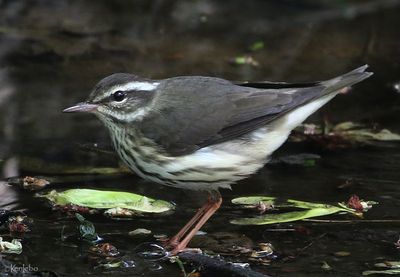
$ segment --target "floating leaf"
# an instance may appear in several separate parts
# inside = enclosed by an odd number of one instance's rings
[[[233,224],[242,225],[260,225],[280,223],[296,221],[308,218],[316,217],[321,216],[342,212],[343,210],[342,208],[333,206],[322,208],[315,208],[302,211],[296,211],[283,213],[269,214],[264,215],[252,218],[243,218],[229,221]]]
[[[332,207],[332,205],[325,204],[323,203],[319,203],[309,202],[291,199],[287,199],[285,200],[274,197],[262,196],[250,196],[246,197],[241,197],[230,200],[233,204],[248,205],[257,205],[261,202],[270,204],[277,208],[299,208],[303,209],[326,208]],[[344,207],[339,207],[343,210],[349,212],[353,212],[355,210]]]
[[[64,206],[70,204],[96,209],[102,209],[123,208],[140,212],[155,213],[161,213],[173,209],[174,207],[171,203],[161,200],[157,200],[140,195],[132,193],[116,191],[104,191],[88,189],[72,189],[61,192],[58,192],[54,190],[43,196],[51,201],[56,205]]]
[[[336,213],[345,213],[358,214],[356,210],[347,207],[343,204],[333,205],[295,200],[293,199],[281,200],[275,197],[257,196],[252,196],[248,197],[242,197],[233,199],[231,203],[245,205],[252,207],[256,207],[262,203],[273,206],[275,208],[287,208],[304,209],[300,211],[294,211],[279,213],[272,213],[252,218],[244,218],[232,220],[231,223],[241,225],[262,225],[296,221],[314,217],[324,216]]]

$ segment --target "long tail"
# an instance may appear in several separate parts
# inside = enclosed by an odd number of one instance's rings
[[[373,75],[373,72],[368,72],[364,71],[368,68],[368,65],[365,65],[338,77],[326,81],[322,81],[320,84],[326,87],[327,89],[324,93],[328,94],[331,92],[337,91],[345,87],[348,87],[360,82],[365,79]]]

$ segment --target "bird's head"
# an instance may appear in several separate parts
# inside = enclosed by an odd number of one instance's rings
[[[141,119],[148,109],[149,104],[160,82],[142,78],[132,74],[122,73],[115,73],[103,79],[96,85],[86,101],[82,102],[63,110],[63,112],[88,112],[96,114],[100,119],[110,121],[110,120],[119,122],[126,123]]]

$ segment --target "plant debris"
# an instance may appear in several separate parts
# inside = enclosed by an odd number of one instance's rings
[[[256,208],[260,206],[260,203],[264,203],[263,205],[271,206],[277,209],[296,209],[298,210],[275,213],[270,213],[260,216],[252,218],[243,218],[231,220],[231,223],[239,225],[258,225],[271,224],[295,221],[337,213],[345,213],[360,216],[360,214],[368,209],[357,210],[342,203],[334,205],[301,201],[297,200],[289,199],[282,201],[274,197],[256,196],[251,196],[249,197],[242,197],[233,199],[231,203],[236,204],[243,205],[248,208]],[[377,202],[359,200],[363,207],[370,207]],[[351,199],[356,199],[354,195]]]
[[[15,177],[7,178],[6,181],[9,185],[14,185],[26,190],[35,191],[40,190],[46,187],[46,186],[50,184],[50,181],[46,179],[39,177],[26,176],[24,177]]]
[[[66,212],[69,216],[73,216],[76,214],[74,213],[87,214],[95,214],[100,212],[100,210],[96,209],[89,208],[76,205],[72,204],[62,205],[56,205],[54,204],[53,208],[59,210],[63,212]]]
[[[273,259],[277,256],[274,255],[274,249],[271,243],[259,243],[257,248],[252,251],[251,250],[250,256],[248,260],[256,263],[264,265],[268,265],[270,264],[272,259]]]
[[[366,276],[374,274],[380,274],[395,275],[399,275],[400,273],[400,261],[385,261],[378,263],[374,264],[374,266],[378,268],[384,269],[386,270],[368,270],[361,273],[363,274],[361,275]]]
[[[44,197],[51,201],[56,207],[68,207],[67,211],[72,208],[77,210],[81,209],[86,211],[86,209],[95,211],[106,209],[105,214],[114,217],[121,217],[134,216],[140,213],[162,213],[173,209],[174,205],[166,201],[153,199],[148,197],[132,193],[115,191],[104,191],[88,189],[72,189],[61,192],[53,190],[44,195],[39,195],[40,197]]]
[[[40,190],[44,188],[51,183],[48,180],[40,178],[27,176],[23,178],[23,188],[29,190],[33,191]]]
[[[347,251],[338,251],[334,253],[334,256],[339,257],[346,257],[351,255],[351,253]]]
[[[382,261],[384,262],[374,264],[375,267],[386,268],[400,268],[400,261]]]
[[[100,257],[112,257],[119,256],[120,254],[120,253],[116,247],[109,243],[99,243],[101,244],[97,244],[89,248],[89,251],[90,253]]]
[[[118,207],[116,208],[106,209],[108,210],[104,211],[104,215],[111,218],[129,218],[138,215],[142,214],[141,213],[130,209],[122,208]]]
[[[3,241],[3,239],[0,235],[0,253],[11,253],[18,254],[22,253],[22,245],[19,239],[13,239],[11,242]]]
[[[321,270],[322,269],[326,271],[328,271],[332,270],[332,267],[325,261],[323,261],[321,266]]]
[[[377,204],[377,202],[371,201],[366,201],[362,200],[356,195],[352,195],[348,201],[347,203],[347,207],[348,207],[355,210],[360,213],[365,212],[372,208],[372,205]]]
[[[234,65],[250,65],[258,68],[259,64],[260,63],[251,56],[247,55],[242,55],[244,56],[238,56],[230,60],[229,62]]]
[[[289,140],[297,142],[308,141],[315,142],[324,147],[330,149],[353,147],[361,145],[372,144],[378,141],[400,141],[400,135],[392,132],[386,129],[369,128],[361,124],[352,122],[344,122],[331,126],[326,122],[324,127],[320,125],[310,124],[303,124],[296,128],[292,133]]]
[[[13,216],[9,217],[8,222],[7,220],[9,231],[12,233],[24,233],[29,232],[31,231],[30,227],[32,224],[32,220],[26,216],[18,215],[17,216]]]
[[[87,220],[81,215],[78,213],[75,214],[75,215],[78,220],[79,220],[80,224],[78,227],[79,232],[81,240],[82,239],[91,242],[96,242],[100,240],[100,238],[96,232],[95,228],[92,222],[91,222]]]

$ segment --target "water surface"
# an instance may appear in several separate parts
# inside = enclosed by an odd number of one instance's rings
[[[221,77],[233,80],[309,81],[327,79],[368,63],[375,75],[353,89],[350,94],[338,96],[307,121],[320,123],[324,117],[335,123],[351,120],[400,132],[399,117],[400,97],[394,86],[400,79],[399,58],[400,54],[399,1],[225,1],[220,3],[215,1],[60,1],[0,1],[0,163],[3,177],[34,175],[56,176],[62,173],[49,166],[56,163],[68,166],[118,166],[118,161],[113,156],[85,151],[82,145],[95,143],[108,149],[110,143],[106,129],[91,115],[64,115],[62,109],[84,99],[94,84],[106,75],[117,72],[131,72],[145,77],[156,78],[195,74]],[[399,254],[393,243],[399,239],[400,174],[399,170],[400,151],[397,143],[383,143],[361,148],[325,150],[309,144],[287,143],[273,157],[307,152],[320,155],[321,159],[312,167],[269,164],[252,177],[222,192],[225,201],[222,208],[202,230],[210,234],[223,231],[246,235],[253,243],[270,242],[274,246],[277,258],[268,265],[251,265],[255,270],[275,276],[320,276],[327,273],[321,267],[324,261],[331,266],[330,276],[360,276],[361,272],[373,268],[374,263],[384,260],[398,260]],[[165,187],[143,181],[133,175],[115,176],[66,176],[57,177],[59,188],[84,188],[120,189],[175,202],[178,206],[175,213],[163,216],[141,217],[128,221],[112,221],[100,216],[89,217],[98,232],[119,249],[136,266],[125,269],[96,269],[87,259],[87,245],[60,242],[62,229],[73,232],[77,220],[52,210],[40,199],[34,198],[32,193],[1,184],[0,208],[25,209],[28,216],[34,220],[32,231],[24,236],[22,255],[4,255],[3,259],[18,264],[31,265],[61,276],[111,274],[117,275],[174,276],[181,274],[177,264],[144,260],[135,255],[135,246],[151,238],[132,238],[126,233],[137,228],[147,228],[158,234],[172,235],[185,223],[206,198],[204,194]],[[246,195],[265,195],[319,202],[333,203],[347,200],[352,194],[381,203],[365,215],[365,220],[385,220],[389,223],[316,223],[302,222],[270,226],[240,227],[229,224],[229,219],[250,214],[230,205],[230,198]],[[251,56],[259,65],[233,65],[232,61],[245,55]],[[299,229],[300,225],[310,232],[270,231],[274,229]],[[256,42],[263,42],[264,46],[255,52],[248,49]],[[339,251],[349,252],[350,256],[338,257],[333,254]],[[339,188],[348,179],[354,180],[350,187]],[[2,230],[0,235],[9,240],[8,231]],[[35,158],[36,162],[27,163],[27,158]],[[342,220],[353,218],[331,217]]]

